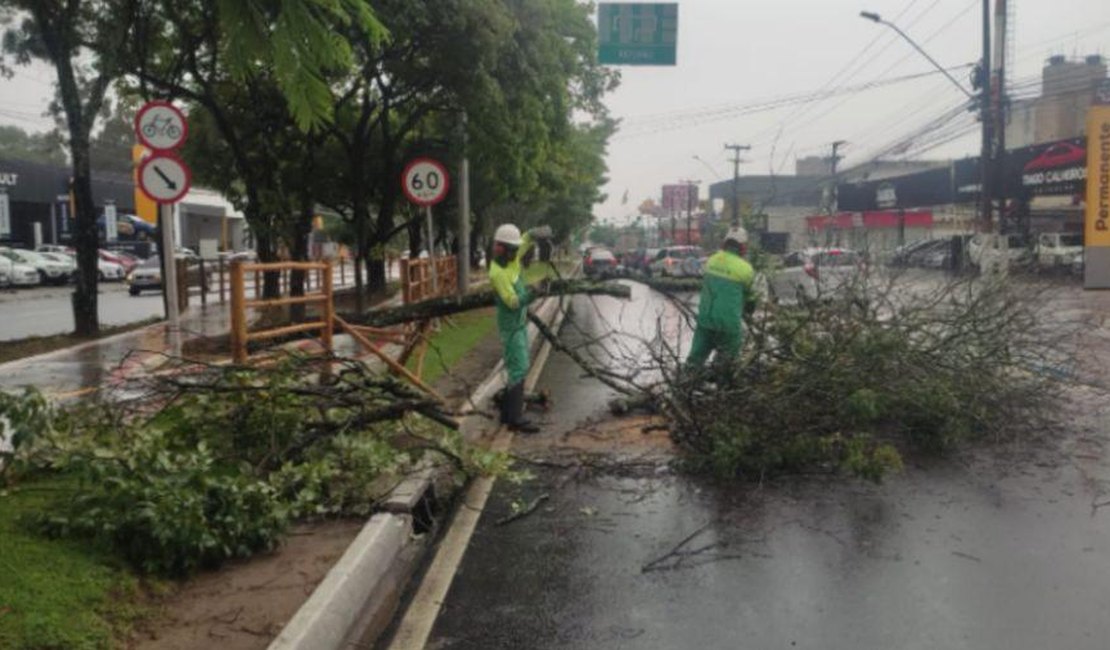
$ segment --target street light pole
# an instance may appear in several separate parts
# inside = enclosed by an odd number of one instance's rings
[[[992,105],[990,73],[990,0],[983,0],[983,50],[981,79],[983,79],[978,97],[969,91],[910,37],[894,24],[881,18],[877,13],[864,11],[860,12],[860,16],[875,23],[884,25],[892,29],[910,44],[959,89],[973,103],[978,102],[981,116],[982,128],[982,140],[980,166],[981,185],[980,190],[980,226],[982,230],[989,230],[992,222],[992,153],[993,131],[992,120],[993,116]]]

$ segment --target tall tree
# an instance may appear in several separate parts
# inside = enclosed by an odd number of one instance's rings
[[[0,125],[0,151],[5,158],[61,166],[67,162],[61,140],[56,132],[36,133],[29,133],[16,126]]]
[[[110,85],[120,73],[118,52],[122,50],[135,17],[138,0],[0,0],[8,24],[19,24],[4,33],[5,51],[24,64],[35,58],[49,61],[55,68],[58,98],[67,131],[72,170],[72,188],[76,210],[74,242],[77,252],[78,273],[73,299],[75,333],[85,336],[97,334],[99,327],[97,302],[98,258],[98,236],[96,207],[93,201],[89,151],[91,134]]]
[[[234,182],[236,196],[254,235],[261,259],[274,260],[290,203],[273,163],[273,148],[261,125],[285,131],[290,125],[304,133],[319,130],[332,119],[333,110],[329,71],[351,66],[352,48],[349,42],[336,36],[335,30],[351,29],[371,40],[380,40],[386,33],[366,2],[359,0],[152,0],[147,3],[127,58],[129,76],[135,80],[133,93],[179,98],[205,113],[222,140],[227,156],[226,184]],[[272,296],[277,292],[276,276],[268,273],[264,293]]]

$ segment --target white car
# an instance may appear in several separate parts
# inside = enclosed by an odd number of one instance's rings
[[[771,273],[767,281],[771,299],[778,303],[788,305],[797,304],[801,296],[813,300],[834,297],[837,292],[855,279],[866,266],[861,256],[854,251],[842,248],[808,248],[784,256],[781,268]]]
[[[54,261],[67,267],[71,277],[73,277],[77,270],[77,264],[75,258],[72,256],[67,254],[56,252],[39,252],[39,255],[48,259]]]
[[[32,267],[14,262],[6,256],[0,254],[0,275],[7,281],[0,281],[0,285],[23,286],[35,286],[39,284],[40,278],[38,271]]]
[[[1038,266],[1051,269],[1064,267],[1071,263],[1075,255],[1083,253],[1083,235],[1079,233],[1042,233],[1037,239],[1035,255]]]
[[[117,263],[98,258],[97,262],[99,281],[123,281],[126,275],[126,272],[123,266]]]
[[[67,266],[47,258],[35,252],[23,249],[16,249],[4,248],[0,250],[0,254],[6,257],[17,264],[21,264],[36,269],[43,284],[64,284],[69,281],[71,274]]]
[[[648,266],[648,275],[659,277],[700,277],[702,273],[702,260],[706,257],[700,248],[695,246],[679,245],[659,249],[654,259]]]
[[[1029,262],[1031,258],[1030,249],[1024,236],[1016,234],[1009,234],[1005,235],[990,233],[978,233],[967,243],[968,260],[982,271],[1004,271],[1013,266]]]
[[[75,254],[74,248],[67,246],[45,244],[47,245],[41,245],[36,248],[36,252],[43,253],[57,253],[71,256]]]

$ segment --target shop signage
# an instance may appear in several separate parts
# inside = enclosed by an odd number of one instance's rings
[[[6,192],[0,192],[0,239],[5,239],[11,236],[10,198]]]
[[[892,208],[897,206],[897,194],[895,186],[889,183],[878,186],[876,193],[876,205],[880,208]]]
[[[1087,182],[1086,193],[1084,288],[1110,288],[1110,106],[1100,105],[1089,108],[1087,126]]]
[[[18,183],[19,174],[11,172],[0,172],[0,186],[13,187],[17,185]]]

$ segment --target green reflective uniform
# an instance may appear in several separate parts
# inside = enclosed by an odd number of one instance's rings
[[[515,257],[504,266],[500,265],[496,260],[491,260],[489,274],[491,285],[497,295],[496,310],[497,325],[503,348],[504,359],[508,375],[508,385],[511,386],[524,380],[527,374],[529,365],[529,350],[527,332],[527,306],[534,299],[523,282],[521,260],[533,245],[531,235],[525,234]]]
[[[706,265],[700,296],[696,330],[686,364],[695,367],[701,367],[715,349],[719,359],[732,360],[738,358],[743,341],[743,331],[742,318],[746,304],[755,302],[753,287],[755,275],[754,270],[748,262],[734,252],[721,250],[710,257]]]

